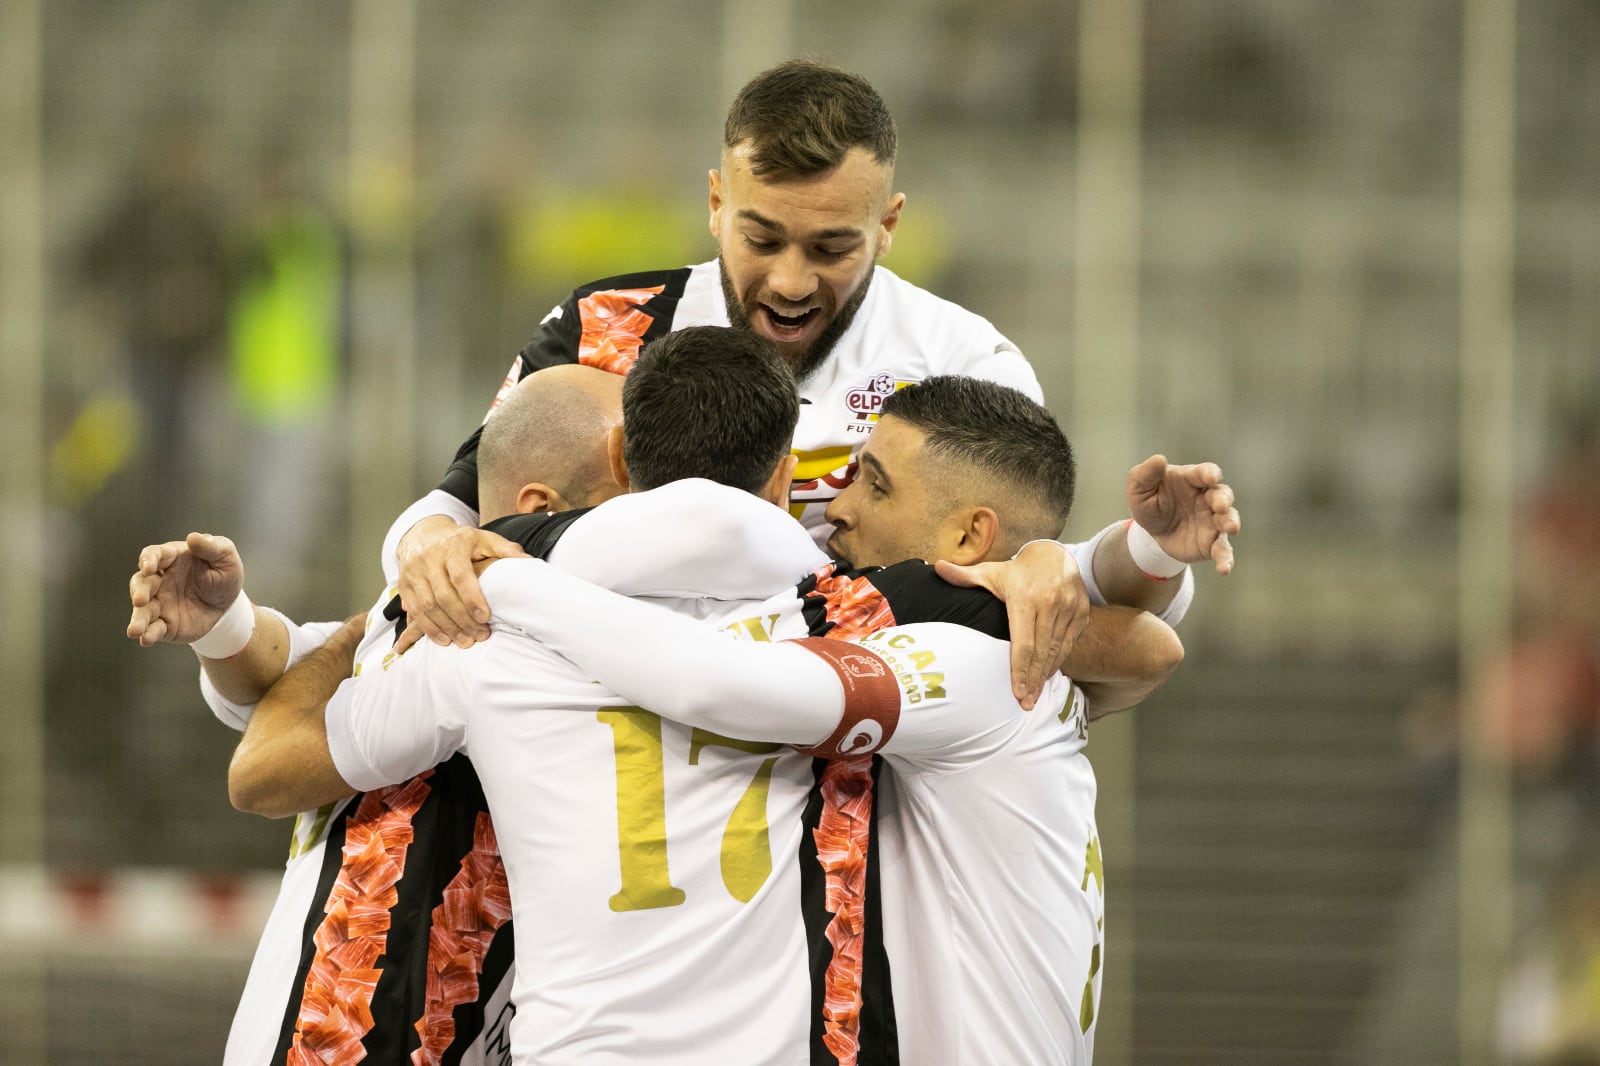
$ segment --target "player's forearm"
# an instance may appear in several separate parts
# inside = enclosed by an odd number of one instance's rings
[[[196,653],[204,671],[218,693],[226,699],[238,704],[256,703],[286,669],[290,653],[290,636],[284,623],[276,613],[257,605],[254,609],[254,629],[246,646],[235,655],[224,659],[211,659]]]
[[[237,683],[229,686],[229,695],[222,692],[213,676],[214,670],[207,670],[203,656],[200,674],[201,694],[217,719],[233,730],[242,733],[254,712],[257,701],[285,670],[308,655],[344,625],[343,621],[309,623],[296,623],[271,608],[256,608],[273,617],[287,635],[287,650],[280,664],[276,656],[266,656],[261,664],[250,668],[241,663],[229,668],[255,671],[254,676],[233,679]],[[275,630],[268,628],[257,630],[270,641]],[[226,685],[228,677],[219,673]]]
[[[815,655],[790,645],[737,641],[698,622],[594,586],[540,561],[498,560],[483,573],[483,589],[492,609],[492,624],[517,627],[549,646],[624,699],[668,719],[740,739],[811,745],[828,736],[839,723],[844,695],[833,669]]]
[[[1104,603],[1135,608],[1159,615],[1172,604],[1184,586],[1188,575],[1180,574],[1165,580],[1155,580],[1143,573],[1134,562],[1128,550],[1126,523],[1119,523],[1107,531],[1096,546],[1093,558],[1093,575]]]
[[[338,773],[329,754],[323,713],[329,698],[352,671],[355,651],[363,632],[365,616],[356,616],[318,649],[284,673],[261,698],[229,765],[229,799],[237,809],[270,817],[285,817],[353,793]]]
[[[1062,671],[1081,686],[1090,700],[1090,718],[1136,705],[1164,682],[1183,660],[1183,647],[1174,629],[1148,612],[1125,607],[1092,607],[1087,623],[1063,664]]]

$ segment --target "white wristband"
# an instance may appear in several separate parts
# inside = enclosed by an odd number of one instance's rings
[[[232,657],[242,651],[250,641],[255,627],[254,606],[242,589],[237,597],[207,633],[190,645],[197,654],[208,659],[224,659]]]
[[[1187,568],[1187,564],[1172,557],[1162,549],[1153,536],[1143,527],[1135,521],[1129,520],[1126,535],[1128,549],[1133,562],[1141,572],[1152,579],[1164,581],[1183,572]]]

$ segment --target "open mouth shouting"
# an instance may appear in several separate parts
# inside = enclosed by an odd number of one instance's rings
[[[834,292],[827,284],[820,284],[803,296],[788,298],[766,287],[764,278],[754,279],[740,295],[725,264],[720,264],[721,284],[730,325],[751,330],[774,342],[785,359],[802,379],[820,365],[849,326],[867,294],[871,278],[870,272],[841,306]]]
[[[765,302],[757,302],[758,313],[764,319],[768,334],[775,340],[781,342],[795,342],[805,338],[822,315],[821,307],[780,310]]]

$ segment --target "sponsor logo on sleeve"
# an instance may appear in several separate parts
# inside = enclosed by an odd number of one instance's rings
[[[831,665],[843,686],[844,708],[839,725],[832,734],[816,746],[798,749],[801,753],[826,758],[847,758],[870,754],[878,750],[892,738],[900,717],[900,690],[888,664],[873,652],[841,641],[822,638],[802,638],[789,642],[805,647]]]
[[[850,756],[866,753],[877,749],[883,742],[883,726],[873,719],[864,719],[857,722],[851,735],[837,745],[837,750],[841,756]]]

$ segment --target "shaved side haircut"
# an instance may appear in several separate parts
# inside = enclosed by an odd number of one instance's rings
[[[896,392],[884,402],[880,416],[901,419],[924,434],[924,456],[952,466],[953,480],[940,482],[953,503],[979,502],[1005,492],[1011,499],[996,511],[1003,515],[1004,545],[1012,552],[1029,540],[1057,538],[1069,515],[1075,491],[1075,463],[1069,442],[1050,412],[1021,392],[986,380],[955,376],[936,376]]]

